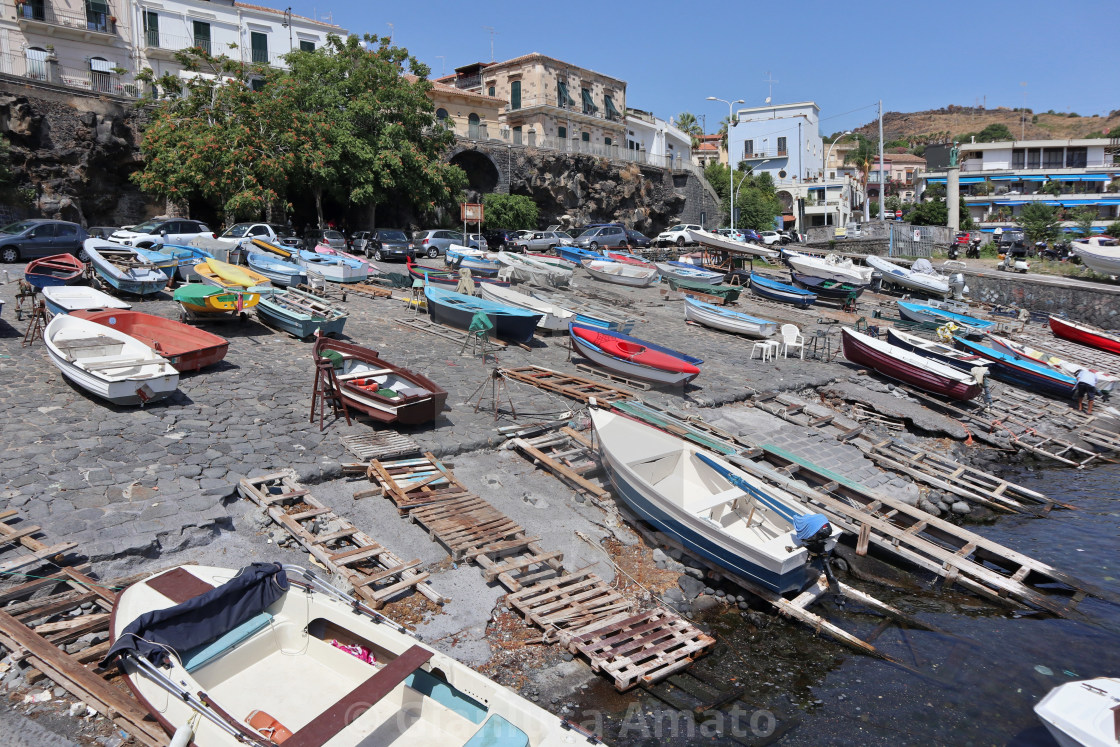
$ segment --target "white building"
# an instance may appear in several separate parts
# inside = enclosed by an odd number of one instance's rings
[[[1120,218],[1120,142],[1102,139],[1072,139],[960,144],[960,189],[970,215],[986,232],[1011,227],[1024,206],[1036,202],[1058,207],[1068,229],[1074,230],[1073,213],[1088,209],[1097,212],[1094,224],[1098,229]],[[925,184],[945,184],[948,145],[926,147],[927,171],[921,175]]]
[[[174,60],[174,52],[197,45],[232,58],[283,66],[281,56],[292,50],[316,48],[324,44],[328,32],[346,36],[343,28],[273,9],[226,0],[18,0],[0,10],[0,72],[44,83],[126,97],[141,95],[134,76],[149,66],[157,76],[182,69]]]
[[[632,160],[665,166],[669,168],[681,168],[691,160],[691,137],[668,122],[648,112],[627,107],[624,123],[626,130],[626,149],[635,156]]]

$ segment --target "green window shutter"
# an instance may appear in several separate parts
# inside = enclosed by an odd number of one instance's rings
[[[496,90],[495,86],[489,86],[488,89],[488,95],[494,98],[496,94]]]
[[[562,81],[557,81],[557,105],[562,108],[569,106],[573,103],[572,102],[568,92],[567,84]]]
[[[159,33],[158,14],[150,11],[145,11],[143,15],[145,38],[146,43],[148,47],[159,47]]]
[[[588,132],[584,132],[581,134],[581,138],[582,142],[590,142],[590,136]]]
[[[567,138],[567,132],[566,127],[560,125],[557,129],[557,135],[558,139],[563,140]]]
[[[584,113],[592,113],[597,111],[598,109],[594,103],[589,89],[588,88],[581,89],[583,106]]]
[[[620,118],[619,112],[613,103],[612,97],[608,95],[604,97],[607,116],[611,118]]]
[[[307,52],[315,52],[315,43],[310,41],[306,41],[300,40],[300,51]]]
[[[87,8],[87,12],[106,14],[110,13],[109,5],[106,0],[87,0],[86,4]]]
[[[208,54],[212,53],[211,42],[211,28],[208,22],[193,21],[193,27],[194,45],[200,48]]]
[[[268,37],[266,33],[250,32],[251,46],[251,60],[255,63],[269,63],[268,52]]]
[[[521,81],[513,81],[511,84],[511,89],[510,108],[514,110],[521,108]]]

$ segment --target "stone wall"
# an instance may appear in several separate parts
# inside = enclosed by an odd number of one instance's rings
[[[1034,276],[1024,283],[1024,276],[1018,273],[993,271],[980,275],[964,272],[970,291],[970,297],[975,301],[1025,308],[1033,312],[1062,314],[1072,319],[1108,329],[1120,329],[1120,287],[1113,288],[1096,284],[1081,284],[1076,280],[1045,276]]]
[[[114,225],[131,224],[163,210],[164,204],[153,202],[129,181],[129,175],[142,165],[138,148],[144,112],[131,103],[100,96],[23,84],[0,75],[0,130],[10,141],[10,162],[19,186],[35,192],[30,214],[73,221],[86,225]]]

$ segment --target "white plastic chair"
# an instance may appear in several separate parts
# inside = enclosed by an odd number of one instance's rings
[[[800,358],[804,360],[804,351],[805,339],[796,325],[790,324],[783,324],[780,329],[782,340],[782,354],[783,358],[788,357],[788,350],[792,347],[800,348]]]

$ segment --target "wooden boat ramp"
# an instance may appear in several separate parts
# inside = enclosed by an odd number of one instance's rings
[[[378,483],[381,494],[393,501],[400,513],[426,529],[456,560],[476,563],[488,582],[498,582],[508,590],[507,602],[527,620],[542,629],[544,642],[557,642],[572,653],[586,656],[593,669],[611,677],[619,691],[656,682],[681,670],[712,647],[715,640],[673,612],[663,608],[639,609],[637,602],[621,593],[588,568],[565,570],[562,553],[548,551],[520,525],[463,485],[448,468],[431,454],[417,459],[370,462],[367,474]]]

